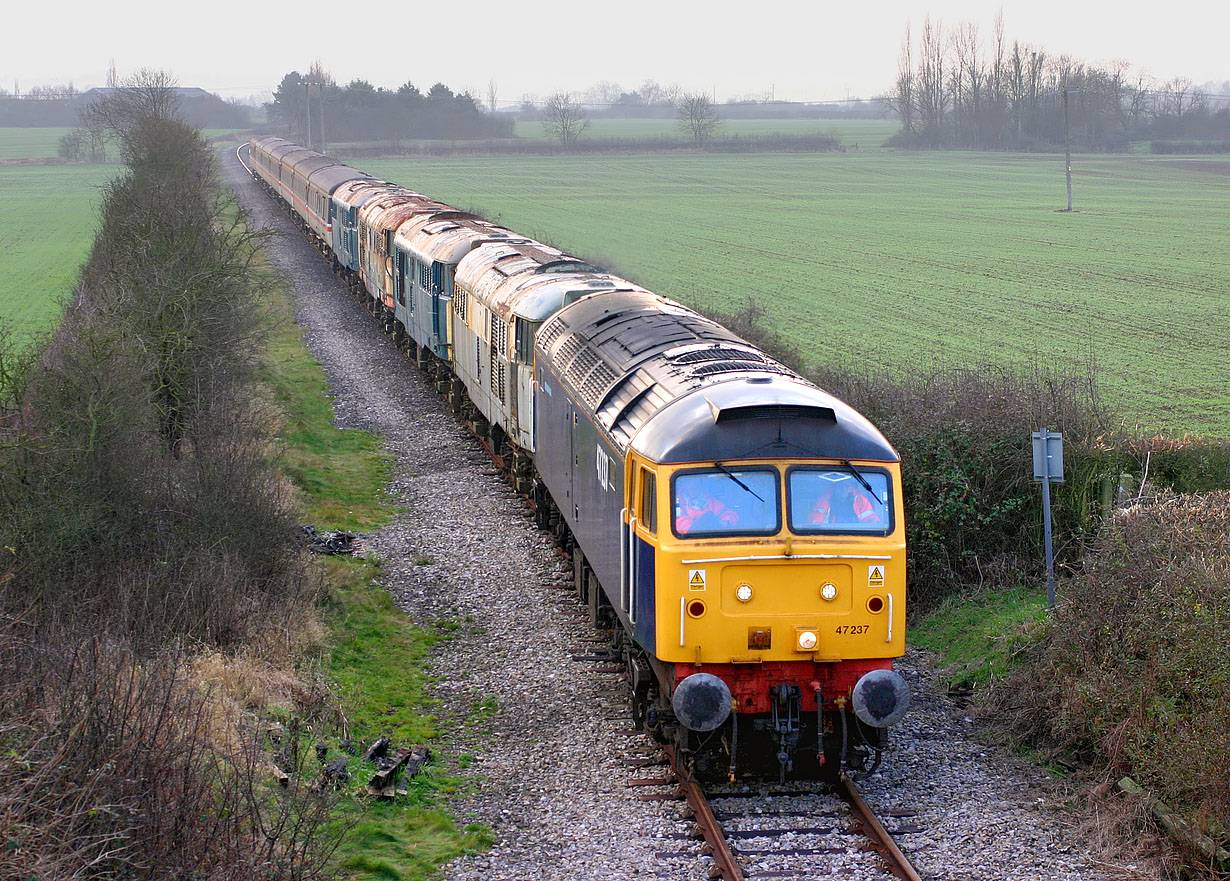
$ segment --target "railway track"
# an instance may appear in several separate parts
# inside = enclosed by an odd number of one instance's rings
[[[736,881],[767,879],[857,878],[862,879],[898,878],[902,881],[920,881],[920,877],[884,825],[858,793],[855,783],[844,776],[835,786],[820,783],[719,785],[705,789],[677,766],[677,758],[668,746],[657,760],[630,761],[636,775],[627,784],[643,790],[641,798],[686,803],[682,817],[691,825],[686,834],[663,840],[662,860],[668,864],[691,858],[709,878]],[[908,822],[910,811],[895,811],[891,821],[901,834],[922,831]],[[694,845],[679,839],[701,841],[698,855]]]

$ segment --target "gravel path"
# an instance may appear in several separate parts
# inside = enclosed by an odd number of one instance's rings
[[[498,477],[474,440],[458,426],[423,376],[412,368],[228,151],[221,154],[225,177],[260,224],[282,233],[272,245],[272,262],[296,292],[296,315],[332,383],[338,425],[378,432],[396,463],[390,491],[403,513],[367,540],[383,561],[387,587],[412,620],[452,630],[429,662],[447,734],[436,752],[450,762],[466,755],[472,788],[451,807],[461,824],[480,822],[495,830],[497,843],[486,852],[456,861],[444,873],[450,879],[536,879],[705,878],[709,862],[686,837],[678,803],[640,799],[641,788],[626,785],[635,772],[652,777],[661,770],[633,771],[630,760],[654,753],[648,737],[632,733],[617,679],[592,658],[594,633],[563,585],[571,572],[548,539],[534,529],[526,507]],[[1073,831],[1063,792],[1027,763],[976,741],[972,725],[950,701],[937,695],[922,659],[912,653],[900,668],[914,690],[914,707],[894,734],[894,747],[877,774],[859,785],[872,807],[909,809],[916,832],[901,834],[898,842],[927,879],[1112,879]],[[842,877],[882,878],[862,870]]]

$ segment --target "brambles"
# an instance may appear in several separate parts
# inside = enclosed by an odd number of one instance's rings
[[[1225,636],[1230,620],[1230,490],[1181,496],[1167,491],[1117,513],[1104,526],[1081,573],[1062,584],[1062,598],[1044,638],[1033,646],[1024,664],[993,695],[993,707],[1001,723],[1021,742],[1081,756],[1110,780],[1126,773],[1196,820],[1208,832],[1225,840],[1224,818],[1230,815],[1230,772],[1224,758],[1230,751],[1230,654]]]

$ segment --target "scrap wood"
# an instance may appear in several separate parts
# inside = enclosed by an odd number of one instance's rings
[[[416,747],[412,749],[401,749],[397,751],[392,764],[376,773],[372,778],[367,787],[369,794],[382,798],[393,798],[398,794],[396,788],[396,778],[404,767],[407,777],[414,777],[430,758],[430,751],[425,747]]]

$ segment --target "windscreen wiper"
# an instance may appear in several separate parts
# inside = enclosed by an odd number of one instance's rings
[[[755,497],[759,501],[763,503],[764,499],[755,492],[741,480],[732,472],[719,462],[715,462],[714,466],[726,475],[747,492]]]
[[[876,502],[882,506],[885,503],[880,499],[864,476],[854,467],[850,461],[842,459],[841,463],[849,470]]]

